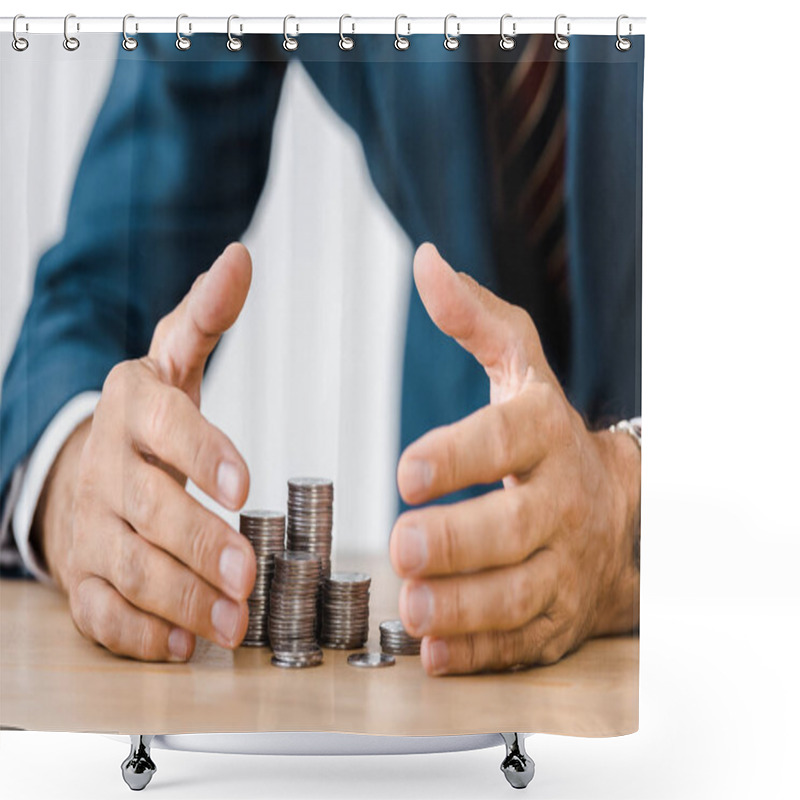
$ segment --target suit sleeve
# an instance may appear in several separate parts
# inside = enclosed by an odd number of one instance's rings
[[[249,53],[228,53],[222,36],[205,35],[194,40],[190,51],[178,52],[172,36],[147,35],[135,51],[121,53],[107,95],[98,116],[78,170],[63,239],[43,255],[37,267],[32,296],[16,345],[4,376],[0,408],[0,498],[5,499],[15,465],[27,457],[52,418],[65,403],[81,392],[100,389],[110,368],[120,361],[145,354],[157,320],[177,304],[199,272],[207,268],[228,242],[240,237],[249,223],[266,179],[272,128],[286,65],[254,42]]]

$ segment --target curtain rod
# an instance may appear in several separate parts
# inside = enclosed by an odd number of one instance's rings
[[[236,35],[259,34],[288,34],[295,36],[309,33],[322,34],[385,34],[390,35],[445,34],[445,27],[451,36],[483,34],[500,34],[500,17],[460,17],[450,14],[446,24],[444,17],[358,17],[345,15],[341,22],[339,17],[282,17],[233,17],[230,30]],[[562,35],[615,35],[618,31],[617,17],[573,17],[558,15],[558,29]],[[122,17],[84,17],[71,15],[68,22],[70,35],[89,33],[116,33],[122,35]],[[506,35],[554,33],[556,17],[517,17],[505,15],[502,28]],[[144,33],[176,33],[176,17],[141,17],[129,16],[125,29],[129,36]],[[180,31],[185,36],[195,33],[227,33],[228,17],[200,17],[181,14]],[[32,34],[64,33],[65,21],[63,17],[31,17],[19,17],[17,24],[17,35]],[[644,34],[646,18],[642,17],[623,17],[619,33],[624,36]],[[13,29],[13,17],[0,17],[0,32],[11,33]]]

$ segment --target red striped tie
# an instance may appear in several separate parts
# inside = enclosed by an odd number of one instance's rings
[[[565,157],[567,124],[564,102],[564,54],[554,49],[552,35],[518,36],[516,49],[505,53],[498,48],[496,38],[486,37],[485,57],[489,62],[484,68],[490,143],[494,164],[496,230],[500,241],[500,270],[506,272],[505,284],[510,287],[516,302],[527,307],[537,324],[549,329],[553,347],[561,352],[552,354],[557,358],[565,356],[569,334],[568,283],[565,200]]]
[[[495,106],[501,199],[501,207],[527,232],[526,240],[538,257],[537,261],[544,265],[549,279],[563,290],[567,276],[564,201],[566,125],[564,102],[564,80],[563,59],[552,47],[552,36],[530,36],[514,64],[496,64],[506,68],[506,77]]]

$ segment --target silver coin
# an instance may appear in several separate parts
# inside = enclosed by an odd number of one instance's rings
[[[368,596],[355,596],[348,598],[332,598],[322,593],[321,599],[325,606],[331,609],[346,613],[349,611],[366,611],[368,607]]]
[[[275,555],[276,568],[286,568],[289,563],[292,569],[300,570],[305,565],[309,568],[313,568],[314,561],[319,561],[313,555],[303,551],[295,551],[287,549]]]
[[[405,635],[406,633],[401,620],[398,619],[394,620],[389,620],[381,622],[379,627],[381,632],[393,633],[397,633]]]
[[[284,659],[277,656],[273,655],[271,660],[272,665],[283,668],[295,669],[300,668],[308,668],[317,666],[323,663],[323,659],[321,658],[312,657],[305,659]]]
[[[248,509],[240,512],[240,516],[247,522],[253,524],[269,522],[284,521],[284,516],[283,512],[274,510],[254,509]]]
[[[366,668],[378,668],[391,666],[395,664],[395,658],[384,653],[372,652],[361,652],[352,654],[348,656],[347,663],[355,667]]]
[[[335,572],[329,580],[329,583],[334,584],[360,584],[369,583],[371,577],[365,573],[355,572]]]
[[[313,477],[297,477],[289,479],[288,483],[290,487],[298,488],[302,489],[307,488],[311,488],[324,487],[333,489],[333,484],[331,480],[325,478]]]

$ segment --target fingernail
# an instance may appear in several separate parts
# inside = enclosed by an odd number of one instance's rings
[[[188,658],[191,647],[191,635],[185,630],[175,626],[171,631],[168,638],[168,646],[170,654],[170,660],[175,661],[184,661]]]
[[[221,498],[228,506],[235,507],[237,503],[240,490],[239,469],[232,463],[224,461],[219,464],[217,475],[217,483]]]
[[[221,554],[219,562],[219,571],[228,588],[235,595],[239,597],[244,591],[245,554],[240,550],[233,547],[226,547]]]
[[[432,481],[432,471],[430,463],[426,460],[412,459],[405,463],[402,477],[403,487],[406,493],[411,494],[418,494],[428,489]]]
[[[418,526],[414,525],[399,529],[399,540],[397,553],[399,564],[402,570],[409,573],[418,571],[424,567],[427,561],[427,544],[424,532]]]
[[[407,592],[406,597],[406,606],[407,616],[410,624],[413,628],[415,633],[420,634],[424,633],[431,619],[433,610],[433,596],[431,591],[425,583],[411,587]]]
[[[445,641],[441,640],[436,640],[428,644],[428,659],[431,667],[431,671],[436,674],[440,674],[446,671],[448,665],[449,657],[448,647]]]
[[[211,616],[212,624],[222,640],[227,644],[232,645],[238,625],[239,617],[239,610],[237,605],[228,599],[220,598],[213,604]]]

